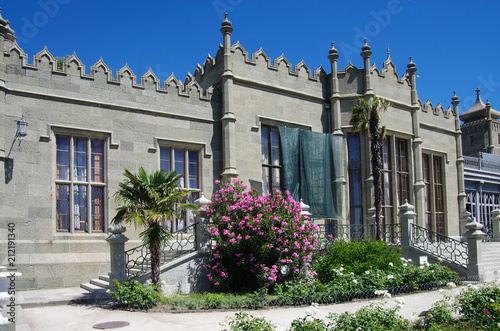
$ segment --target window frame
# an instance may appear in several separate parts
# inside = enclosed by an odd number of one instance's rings
[[[281,143],[279,131],[279,126],[275,125],[265,124],[261,124],[261,136],[260,143],[261,149],[260,153],[261,157],[262,178],[262,190],[261,194],[266,195],[270,193],[274,188],[277,188],[282,191],[283,191],[285,183],[284,170],[282,156]],[[278,145],[275,149],[277,149],[278,153],[278,164],[273,164],[272,150],[273,152],[272,139],[272,131],[276,132]],[[273,170],[279,169],[279,183],[277,187],[273,184],[275,175]],[[263,151],[266,146],[267,149],[268,163],[264,163],[264,156]],[[268,178],[267,185],[265,185],[264,176],[264,172],[267,168]],[[264,145],[263,137],[266,130],[267,132],[267,140],[268,144]]]
[[[173,143],[166,141],[159,143],[158,163],[160,168],[167,172],[167,169],[162,168],[162,162],[167,159],[162,159],[162,154],[165,149],[169,149],[169,160],[170,170],[176,170],[176,163],[180,163],[176,159],[176,151],[183,151],[183,176],[181,184],[181,189],[193,191],[188,198],[190,203],[192,203],[201,196],[202,188],[202,177],[201,179],[202,171],[201,156],[204,148],[198,145],[177,143]],[[170,219],[170,225],[166,225],[169,230],[173,232],[191,225],[195,223],[195,215],[190,211],[186,211],[182,213],[189,213],[189,220],[186,220],[186,217],[178,218],[175,221]],[[191,179],[190,164],[192,164],[190,156],[190,152],[196,152],[196,164],[197,174],[196,179],[197,187],[191,187]],[[178,226],[183,224],[183,226]]]
[[[107,162],[108,158],[109,134],[104,134],[97,132],[92,132],[81,130],[58,130],[53,132],[54,150],[53,182],[54,184],[54,216],[55,214],[54,230],[57,235],[100,234],[105,234],[109,223],[108,202],[108,167]],[[79,226],[76,226],[75,209],[75,197],[77,186],[85,187],[85,216],[86,220],[79,222],[85,224],[86,230],[78,230]],[[75,175],[75,158],[77,153],[84,154],[75,150],[75,139],[85,139],[85,178]],[[60,193],[59,188],[64,186],[68,187],[68,193],[67,202],[68,206],[67,215],[69,223],[67,227],[60,227],[59,201],[63,201],[63,199],[59,199]],[[58,163],[58,152],[67,152],[67,174],[66,178],[60,178],[58,174],[59,166],[65,166]],[[99,172],[102,177],[100,181],[95,181],[95,168],[93,162],[94,155],[100,155],[102,159],[100,162]],[[59,136],[68,138],[68,149],[63,151],[58,143]],[[101,192],[100,204],[94,205],[95,200],[93,188],[101,188]],[[93,147],[93,141],[101,141],[102,153],[95,153]],[[96,226],[96,220],[100,218],[100,224]],[[97,207],[100,213],[94,213]],[[79,168],[83,167],[79,164]]]
[[[426,201],[426,218],[425,227],[433,231],[444,235],[447,233],[446,222],[447,217],[446,208],[446,194],[445,171],[446,157],[444,155],[430,151],[422,152],[422,157],[423,169],[427,168],[427,174],[424,174],[424,182],[426,186]],[[439,162],[439,167],[435,164]]]

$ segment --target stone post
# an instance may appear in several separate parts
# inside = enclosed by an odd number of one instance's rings
[[[130,239],[122,234],[126,231],[126,227],[120,224],[116,225],[113,225],[108,228],[108,230],[111,234],[106,240],[110,245],[111,270],[110,275],[110,282],[111,288],[113,288],[112,284],[114,279],[119,281],[127,277],[126,273],[125,250],[125,243]]]
[[[197,221],[196,226],[196,245],[195,249],[201,252],[207,252],[210,248],[210,241],[211,241],[207,226],[208,220],[206,207],[211,203],[201,192],[201,197],[193,202],[201,208],[196,211],[196,217]]]
[[[376,239],[376,224],[375,219],[376,221],[376,216],[375,207],[371,207],[373,208],[369,208],[367,212],[367,218],[366,216],[367,221],[367,225],[369,226],[371,233],[371,235],[372,239]]]
[[[500,242],[500,209],[493,209],[491,213],[491,220],[493,233],[492,237],[492,241],[495,242]]]
[[[472,221],[472,214],[466,210],[461,213],[459,223],[460,221],[460,230],[461,236],[460,241],[465,242],[463,241],[467,241],[467,237],[466,239],[465,234],[467,232],[466,225]]]
[[[483,271],[483,267],[481,266],[482,260],[482,250],[481,241],[485,234],[482,230],[483,226],[474,219],[465,226],[468,231],[463,235],[467,238],[468,248],[468,257],[467,272],[467,276],[475,276],[481,278]]]
[[[411,243],[411,231],[412,231],[411,227],[415,220],[416,215],[417,215],[414,211],[414,206],[408,203],[407,199],[404,204],[398,207],[399,211],[398,215],[401,221],[401,245],[404,249],[404,247],[409,247]]]

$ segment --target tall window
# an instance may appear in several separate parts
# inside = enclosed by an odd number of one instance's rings
[[[105,180],[104,153],[105,141],[101,139],[91,139],[83,137],[56,135],[56,216],[58,232],[103,232],[105,224],[105,195],[106,187]]]
[[[277,127],[267,126],[263,125],[261,129],[261,143],[262,165],[262,194],[266,195],[271,192],[274,188],[282,190],[283,181],[283,170],[280,149],[279,131]]]
[[[393,209],[392,186],[392,165],[391,150],[389,140],[386,136],[383,141],[383,195],[384,193],[383,202],[383,212],[384,218],[383,223],[387,225],[393,223]],[[389,231],[390,227],[385,227],[384,232]]]
[[[403,139],[396,138],[395,142],[396,148],[396,166],[397,186],[397,190],[398,206],[403,204],[408,198],[409,175],[408,164],[407,141]]]
[[[441,234],[445,234],[444,194],[443,169],[442,163],[443,158],[440,156],[423,154],[423,165],[426,199],[425,203],[426,209],[426,227]]]
[[[199,191],[200,187],[199,182],[199,170],[198,151],[186,148],[160,147],[160,168],[167,172],[173,170],[179,175],[183,175],[179,183],[180,186],[187,189],[194,190],[188,197],[188,202],[192,203],[199,198]],[[175,220],[170,220],[166,227],[172,232],[195,223],[195,215],[190,211],[184,211],[181,217]]]
[[[360,143],[360,139],[359,134],[348,134],[348,152],[349,184],[350,206],[350,222],[354,225],[362,225],[362,198],[361,175],[361,166]]]

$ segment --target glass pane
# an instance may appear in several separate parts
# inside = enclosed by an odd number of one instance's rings
[[[75,232],[88,232],[87,221],[87,186],[83,185],[75,185],[73,189],[74,191],[74,228]]]
[[[92,156],[91,157],[92,177],[92,181],[97,182],[104,182],[104,140],[91,140],[91,152]]]
[[[69,149],[70,137],[64,136],[56,136],[56,178],[60,180],[69,180]]]
[[[86,169],[87,147],[87,139],[83,138],[74,138],[74,171],[73,176],[75,181],[86,181]]]
[[[360,169],[360,162],[359,141],[359,135],[349,135],[348,138],[348,143],[349,165],[349,169],[356,170]]]
[[[262,167],[262,194],[265,195],[269,194],[269,168],[267,167]]]
[[[64,185],[56,184],[56,208],[57,212],[56,216],[57,222],[57,231],[68,232],[70,231],[70,202],[69,189],[69,185]]]
[[[185,159],[185,153],[184,149],[174,149],[174,165],[175,165],[174,169],[178,175],[184,175],[185,173],[184,169]],[[180,186],[184,188],[184,176],[180,181]]]
[[[278,165],[280,164],[279,145],[279,133],[278,129],[273,127],[272,129],[271,127],[271,151],[272,155],[271,156],[271,160],[273,165]]]
[[[351,213],[350,217],[351,225],[361,225],[362,223],[362,217],[361,208],[351,208]]]
[[[281,183],[280,168],[273,168],[272,171],[272,188],[281,189]]]
[[[198,153],[199,152],[190,150],[189,152],[188,150],[188,159],[189,163],[188,167],[189,175],[189,188],[197,188],[199,187],[198,180]]]
[[[92,231],[97,232],[103,232],[104,230],[104,187],[92,187]]]
[[[357,206],[361,206],[362,202],[361,201],[361,186],[360,173],[358,172],[352,172],[349,174],[350,186],[350,203],[352,207]]]
[[[261,143],[262,163],[265,164],[269,164],[269,138],[268,140],[269,134],[269,128],[267,127],[262,127],[261,130]]]
[[[167,147],[161,147],[160,150],[160,169],[165,170],[163,171],[168,172],[171,170],[171,166],[170,157],[171,149]]]

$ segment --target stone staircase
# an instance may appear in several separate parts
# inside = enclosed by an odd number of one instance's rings
[[[500,278],[500,242],[481,242],[482,254],[482,264],[481,262],[482,267],[483,281],[491,281]]]
[[[80,286],[81,288],[86,290],[93,294],[105,294],[107,289],[111,288],[110,287],[109,278],[110,280],[109,275],[102,275],[95,279],[91,279],[90,282],[82,283]]]

